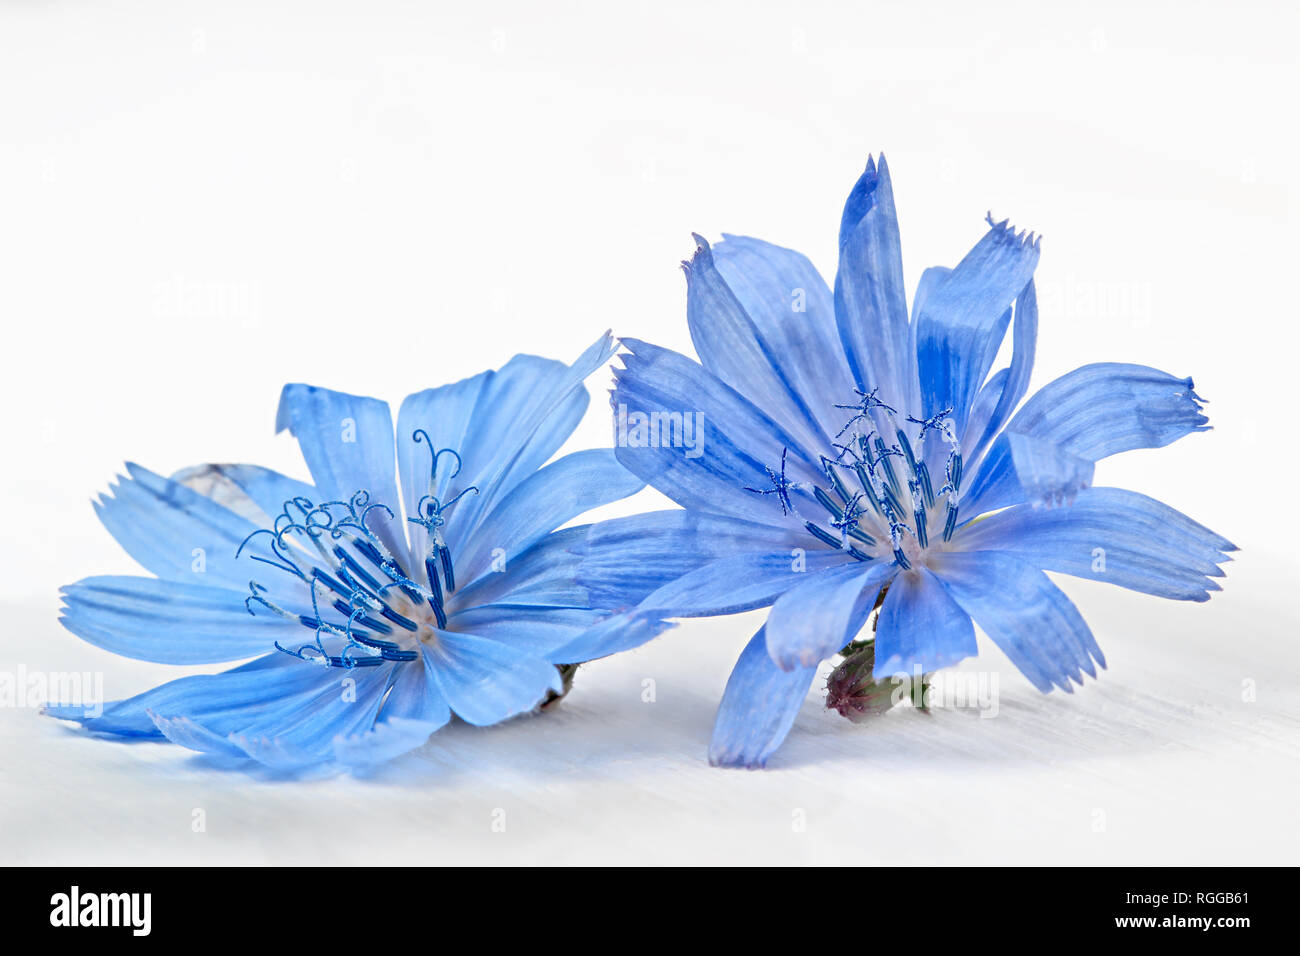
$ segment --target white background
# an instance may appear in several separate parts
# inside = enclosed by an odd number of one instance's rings
[[[852,728],[810,698],[782,753],[762,775],[713,771],[702,763],[716,698],[757,617],[688,624],[651,647],[586,669],[561,713],[480,732],[457,726],[373,780],[291,784],[215,772],[172,747],[91,742],[25,709],[0,710],[0,858],[9,861],[660,861],[685,860],[1165,862],[1294,861],[1298,841],[1288,815],[1297,759],[1296,468],[1296,7],[1280,2],[1014,3],[693,3],[3,3],[0,7],[0,307],[5,431],[0,666],[103,670],[110,697],[136,692],[180,670],[116,660],[79,642],[55,623],[57,586],[88,574],[133,571],[88,505],[127,458],[164,473],[203,460],[254,461],[302,474],[296,447],[271,429],[280,385],[300,380],[390,399],[501,364],[517,350],[571,359],[606,328],[689,351],[679,260],[692,251],[689,231],[749,233],[802,250],[830,277],[841,203],[870,152],[886,151],[894,177],[909,287],[928,264],[954,264],[982,233],[985,210],[1043,234],[1037,386],[1086,361],[1135,361],[1195,378],[1216,430],[1100,465],[1097,480],[1155,494],[1240,544],[1223,593],[1206,605],[1177,604],[1066,580],[1112,662],[1109,673],[1068,700],[1040,696],[1005,666],[999,720],[895,712],[874,728]],[[391,840],[338,840],[340,814],[391,818]],[[608,442],[603,373],[573,448]],[[508,811],[507,834],[489,832],[493,809]],[[191,833],[193,808],[208,810],[208,832]],[[657,702],[641,701],[643,679],[657,680]],[[651,492],[608,513],[655,504]],[[978,666],[1005,665],[991,648]]]

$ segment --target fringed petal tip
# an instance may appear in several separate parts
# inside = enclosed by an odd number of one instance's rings
[[[991,210],[986,213],[985,221],[994,232],[995,238],[1009,244],[1013,243],[1040,251],[1042,236],[1032,231],[1026,230],[1017,230],[1011,223],[1009,219],[995,221]]]
[[[695,244],[695,248],[690,259],[683,259],[680,264],[683,272],[689,284],[697,267],[701,266],[708,267],[713,265],[712,249],[710,243],[700,233],[692,232],[691,236]]]

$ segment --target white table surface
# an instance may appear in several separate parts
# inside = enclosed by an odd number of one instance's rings
[[[764,772],[710,769],[704,757],[713,714],[730,665],[754,627],[758,615],[686,623],[651,646],[583,668],[571,695],[557,710],[484,730],[453,724],[420,749],[369,777],[292,781],[222,769],[170,744],[108,744],[25,708],[0,709],[0,862],[8,864],[402,864],[573,863],[652,864],[686,862],[1170,864],[1295,863],[1300,842],[1293,822],[1300,751],[1300,673],[1286,564],[1251,554],[1229,565],[1228,590],[1204,605],[1179,604],[1062,578],[1108,655],[1109,670],[1072,696],[1037,694],[981,635],[984,652],[964,670],[993,669],[999,676],[998,716],[983,720],[973,710],[895,711],[869,726],[855,726],[823,708],[817,681],[785,745]],[[76,640],[56,623],[53,601],[6,607],[0,669],[102,670],[109,698],[142,689],[181,670],[120,660]],[[642,701],[646,679],[654,680],[654,702]],[[205,831],[192,829],[195,809],[204,811]]]

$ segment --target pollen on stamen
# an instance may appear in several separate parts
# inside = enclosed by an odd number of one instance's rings
[[[295,646],[275,643],[277,650],[311,664],[348,669],[414,661],[419,654],[389,638],[394,632],[388,621],[411,633],[420,627],[393,607],[387,597],[394,588],[418,595],[418,590],[369,523],[377,510],[391,518],[393,511],[361,490],[347,500],[316,503],[300,496],[287,501],[271,527],[251,533],[235,551],[238,558],[254,540],[266,540],[266,554],[250,554],[249,558],[276,569],[307,587],[312,613],[295,614],[270,597],[270,589],[260,581],[250,580],[246,608],[253,615],[260,608],[297,622],[312,633],[311,639]],[[331,621],[325,611],[336,613],[342,620]],[[322,607],[321,594],[328,598]]]
[[[786,514],[792,513],[787,499],[792,488],[809,491],[825,513],[830,530],[816,522],[799,519],[805,530],[820,542],[860,561],[890,560],[902,569],[910,569],[931,545],[930,524],[934,509],[946,503],[943,540],[949,541],[956,527],[963,460],[950,406],[925,417],[904,416],[880,398],[878,389],[855,388],[856,401],[833,406],[847,412],[845,423],[830,442],[832,454],[819,456],[824,483],[798,485],[787,478],[788,449],[783,449],[780,469],[764,466],[771,488],[743,486],[754,494],[779,496]],[[925,442],[944,442],[948,447],[943,466],[944,486],[936,491],[931,476],[934,446]],[[904,428],[903,421],[917,426],[914,439]],[[892,434],[895,443],[887,444],[883,436]]]

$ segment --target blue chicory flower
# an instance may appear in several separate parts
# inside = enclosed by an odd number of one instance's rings
[[[974,620],[1040,691],[1070,690],[1105,660],[1082,616],[1043,571],[1063,572],[1173,599],[1205,601],[1234,545],[1169,507],[1130,490],[1090,487],[1095,461],[1132,448],[1159,447],[1208,427],[1191,380],[1134,364],[1088,364],[1052,382],[1025,401],[1039,320],[1033,280],[1040,241],[991,218],[988,232],[956,267],[925,270],[908,313],[889,169],[870,160],[844,206],[833,291],[802,254],[752,238],[728,236],[713,249],[702,238],[686,270],[688,323],[699,361],[632,339],[612,393],[619,461],[683,507],[604,523],[589,535],[581,578],[606,602],[633,604],[656,616],[683,617],[725,614],[772,605],[769,616],[739,657],[720,704],[709,755],[713,764],[762,766],[787,734],[821,661],[849,647],[879,605],[871,672],[876,680],[930,673],[977,653]],[[1014,338],[1009,366],[989,375],[1008,327]],[[626,648],[628,635],[597,635],[609,651]]]
[[[455,714],[473,725],[495,724],[561,693],[575,659],[564,646],[614,628],[647,640],[665,626],[652,620],[621,621],[574,580],[586,525],[553,530],[591,509],[634,493],[644,485],[618,463],[611,449],[579,451],[545,464],[575,429],[589,402],[582,380],[607,360],[615,347],[607,334],[571,365],[520,354],[500,369],[411,395],[402,403],[395,428],[386,402],[294,383],[283,388],[276,425],[297,437],[314,485],[253,465],[207,465],[165,479],[135,464],[95,506],[100,519],[133,558],[155,576],[90,577],[63,589],[63,625],[87,642],[128,657],[174,665],[253,660],[220,674],[183,677],[89,715],[83,708],[51,706],[48,712],[109,736],[166,739],[197,751],[254,760],[277,769],[364,768],[419,746]]]

